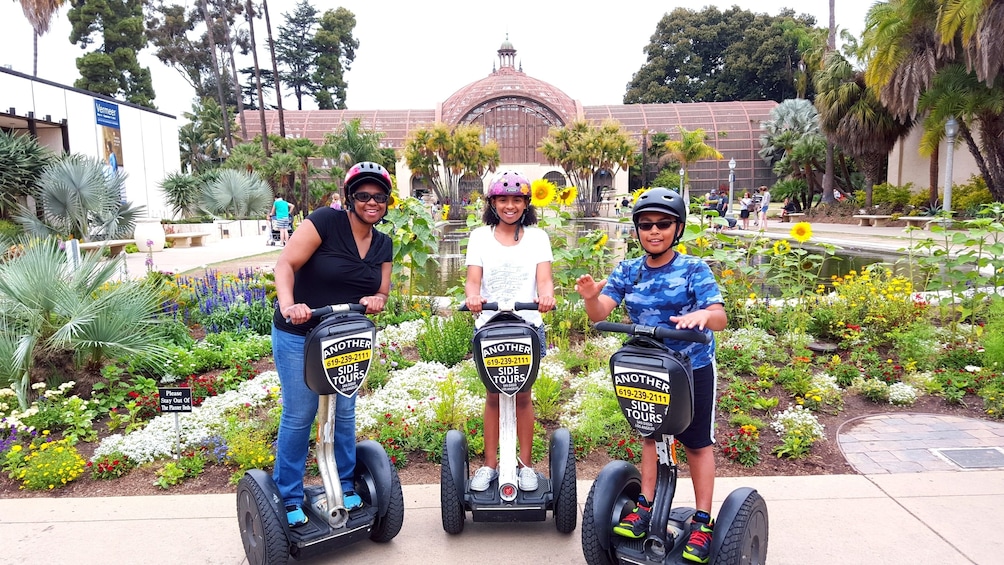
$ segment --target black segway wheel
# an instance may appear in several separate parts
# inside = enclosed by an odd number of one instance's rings
[[[590,490],[583,512],[582,529],[581,533],[583,554],[588,565],[611,565],[615,562],[611,558],[610,552],[601,547],[598,528],[612,528],[602,516],[596,516],[596,510],[594,506],[594,496],[596,489],[596,482],[594,482]]]
[[[465,523],[466,513],[461,498],[461,489],[464,485],[457,485],[450,462],[450,441],[444,441],[444,446],[441,467],[441,504],[442,524],[445,532],[449,534],[458,534],[463,531]]]
[[[551,477],[552,481],[557,479],[561,481],[560,486],[555,494],[554,510],[553,512],[556,529],[562,533],[571,533],[576,529],[578,514],[575,455],[573,442],[569,441],[556,442],[553,446],[564,447],[566,452],[564,471],[562,477],[555,477],[553,469]]]
[[[370,537],[374,542],[383,543],[391,541],[402,529],[404,518],[404,507],[403,492],[399,477],[395,467],[390,464],[390,480],[387,512],[383,516],[379,517],[373,527]]]
[[[768,515],[766,503],[756,490],[749,489],[748,492],[734,493],[745,496],[731,517],[722,516],[722,512],[719,513],[719,519],[716,523],[716,536],[725,535],[720,548],[714,561],[715,565],[763,565],[766,561],[768,541]],[[723,512],[731,506],[728,498],[723,506]],[[731,522],[723,533],[719,525],[725,526],[730,518]]]
[[[285,531],[268,500],[265,493],[256,481],[245,475],[239,482],[237,493],[237,510],[240,534],[249,565],[285,565],[289,558],[289,542]]]

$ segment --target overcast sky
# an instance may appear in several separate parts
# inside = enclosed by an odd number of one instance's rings
[[[692,4],[679,1],[627,0],[606,4],[547,1],[513,0],[502,2],[472,2],[468,0],[387,1],[361,0],[312,1],[320,11],[341,5],[354,13],[358,22],[353,34],[360,43],[352,69],[347,73],[348,91],[347,104],[350,109],[431,109],[465,85],[489,75],[497,60],[497,50],[508,34],[526,74],[553,84],[584,105],[620,104],[630,78],[646,61],[644,51],[661,17],[681,5],[691,7],[715,5],[724,10],[734,5],[747,10],[775,15],[783,6],[797,6],[795,11],[815,16],[820,27],[828,24],[828,1],[788,2],[773,0],[728,0]],[[78,76],[74,60],[83,52],[68,40],[70,29],[65,6],[47,34],[39,39],[39,77],[70,86]],[[5,22],[0,52],[0,64],[27,74],[32,74],[32,31],[17,2],[0,0],[0,21]],[[158,110],[177,116],[190,110],[194,93],[175,70],[163,65],[147,50],[140,54],[141,63],[151,68]],[[876,0],[837,0],[837,26],[860,36],[866,11]],[[297,0],[270,0],[269,5],[274,33]],[[256,21],[260,61],[267,61],[264,26]],[[238,62],[240,66],[251,66],[251,58]],[[195,5],[195,0],[183,0],[189,6]],[[294,108],[291,98],[283,105]],[[0,92],[0,107],[6,108]]]

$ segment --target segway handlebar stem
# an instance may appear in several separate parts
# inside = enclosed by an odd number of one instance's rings
[[[538,304],[535,302],[516,302],[511,304],[511,306],[507,304],[501,304],[497,302],[488,302],[483,304],[482,305],[482,310],[495,311],[508,311],[531,310],[538,310]],[[469,311],[465,303],[458,308],[458,311]]]
[[[666,339],[707,344],[711,340],[710,336],[696,330],[684,329],[674,329],[662,327],[657,327],[634,324],[627,324],[602,321],[594,324],[593,327],[596,331],[622,333],[630,335],[644,336],[659,339]]]

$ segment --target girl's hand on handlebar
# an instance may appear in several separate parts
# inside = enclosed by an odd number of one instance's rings
[[[280,309],[281,315],[290,323],[295,325],[305,323],[311,319],[311,309],[305,304],[301,303],[297,303]]]
[[[482,310],[482,305],[488,300],[479,295],[474,296],[470,296],[466,297],[465,303],[469,311],[476,316],[480,314]]]
[[[376,314],[381,312],[385,306],[387,297],[381,294],[375,294],[377,295],[367,296],[360,299],[359,302],[367,307],[366,314]]]
[[[596,282],[591,275],[586,274],[579,277],[577,280],[574,288],[584,300],[592,300],[598,297],[606,283],[606,279]]]
[[[548,312],[554,308],[555,304],[555,298],[552,296],[539,296],[535,301],[538,305],[538,311],[542,313]]]

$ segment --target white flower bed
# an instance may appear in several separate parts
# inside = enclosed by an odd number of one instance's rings
[[[207,398],[200,407],[194,407],[192,412],[178,414],[182,449],[196,446],[212,435],[220,432],[224,422],[223,413],[230,408],[245,405],[256,406],[263,402],[280,387],[276,371],[267,371],[240,385],[238,389]],[[175,414],[155,416],[144,428],[126,435],[118,434],[105,437],[95,451],[92,461],[110,453],[119,452],[140,464],[172,456],[175,450],[178,433],[175,429]]]
[[[771,424],[772,429],[782,438],[791,433],[797,430],[812,441],[824,438],[824,427],[818,420],[815,415],[800,405],[796,405],[788,408],[777,416]]]
[[[912,405],[917,399],[917,390],[909,384],[902,382],[898,382],[891,384],[888,388],[888,396],[890,404],[899,405]]]
[[[440,401],[439,392],[447,379],[462,380],[461,371],[471,361],[466,361],[452,368],[448,368],[438,362],[420,362],[406,369],[392,372],[386,384],[378,390],[358,399],[356,408],[357,430],[362,431],[375,429],[384,422],[386,413],[401,416],[410,425],[415,425],[424,420],[434,420],[436,416],[436,408]],[[476,416],[483,407],[483,398],[471,393],[465,382],[459,382],[455,388],[454,408],[469,416]]]
[[[394,343],[400,346],[414,345],[420,332],[425,324],[424,320],[413,320],[404,322],[396,326],[390,326],[378,332],[377,339],[377,343]]]

